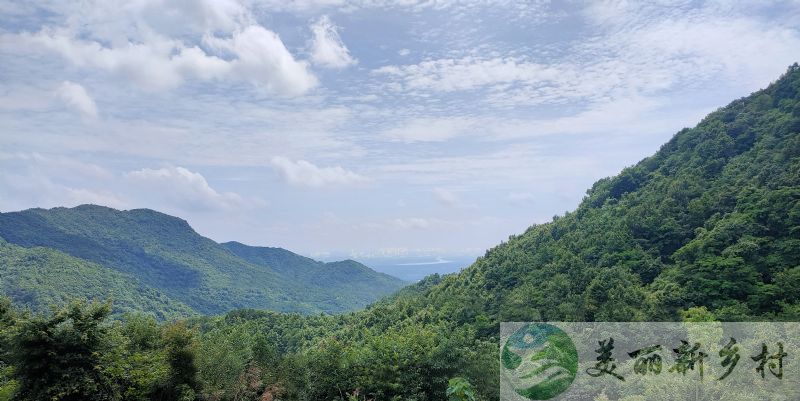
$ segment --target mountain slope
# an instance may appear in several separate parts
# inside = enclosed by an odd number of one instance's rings
[[[733,320],[800,320],[800,67],[795,65],[774,84],[712,113],[693,128],[681,130],[657,152],[614,177],[597,181],[576,210],[545,224],[537,225],[491,249],[459,274],[429,277],[362,311],[326,319],[304,319],[301,324],[286,315],[239,311],[222,318],[203,321],[204,345],[211,355],[224,341],[215,333],[249,333],[255,351],[259,333],[267,333],[289,362],[302,356],[302,375],[282,376],[279,382],[289,393],[286,399],[335,399],[343,391],[358,391],[370,398],[444,400],[449,377],[465,376],[479,392],[479,399],[497,400],[499,322],[508,321],[605,321],[706,319]]]
[[[348,293],[349,288],[332,286],[320,281],[302,281],[293,273],[294,265],[301,257],[272,264],[258,264],[249,262],[233,253],[228,248],[198,234],[183,220],[147,209],[124,211],[93,205],[83,205],[74,208],[32,209],[20,212],[0,213],[0,236],[10,243],[26,248],[37,247],[50,248],[91,263],[94,268],[100,266],[136,279],[144,287],[164,294],[178,305],[187,305],[196,312],[210,314],[220,313],[237,308],[257,308],[308,313],[317,312],[341,312],[361,307],[401,287],[404,282],[372,271],[365,267],[356,274],[335,268],[329,270],[354,283],[363,283],[369,290],[355,296]]]
[[[94,299],[111,299],[117,312],[121,314],[144,310],[152,312],[161,320],[194,314],[191,308],[166,296],[162,293],[144,285],[135,278],[128,275],[66,254],[52,249],[39,247],[26,248],[10,244],[0,238],[0,292],[9,296],[18,303],[28,305],[37,310],[46,310],[51,306],[64,304],[75,294]]]
[[[723,319],[796,316],[800,294],[800,68],[795,64],[777,83],[712,113],[692,129],[681,130],[654,155],[623,171],[617,176],[596,182],[577,209],[546,224],[538,225],[492,249],[461,274],[448,277],[425,293],[426,302],[441,306],[437,313],[471,323],[483,315],[494,321],[535,320],[671,320],[680,318],[680,310],[703,305]]]
[[[365,265],[352,260],[324,263],[302,256],[281,248],[247,246],[237,242],[228,242],[221,245],[248,262],[267,268],[271,267],[292,281],[308,283],[335,291],[342,302],[364,305],[375,301],[374,294],[391,294],[397,290],[398,279],[389,275],[373,271]]]

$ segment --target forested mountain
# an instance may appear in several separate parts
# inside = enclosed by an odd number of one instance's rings
[[[389,294],[395,292],[398,288],[398,279],[387,274],[375,272],[368,267],[353,260],[348,260],[325,263],[302,256],[281,248],[267,247],[254,247],[235,242],[229,242],[220,244],[241,258],[253,264],[273,269],[294,283],[302,283],[324,288],[335,288],[337,292],[336,297],[345,299],[349,302],[361,306],[376,301],[376,294]]]
[[[161,318],[188,315],[192,313],[214,314],[247,307],[284,311],[337,313],[362,307],[400,288],[404,283],[396,278],[376,272],[354,261],[323,264],[282,249],[249,247],[236,243],[219,244],[196,233],[186,221],[147,209],[124,211],[93,205],[84,205],[73,208],[33,209],[20,212],[0,213],[0,235],[7,243],[0,246],[1,271],[0,289],[15,301],[41,309],[68,296],[98,299],[113,298],[118,312],[135,310],[152,312]]]
[[[115,311],[120,314],[143,311],[153,312],[160,320],[180,316],[190,316],[195,313],[191,308],[150,287],[143,285],[134,277],[86,260],[74,257],[54,249],[41,247],[27,248],[8,243],[0,238],[0,293],[10,297],[16,304],[31,306],[38,310],[45,310],[52,305],[61,305],[76,297],[101,300],[113,298]]]
[[[281,399],[302,400],[446,400],[448,384],[465,389],[464,378],[475,388],[478,400],[498,399],[498,330],[501,321],[616,320],[800,320],[800,67],[795,64],[774,84],[712,113],[693,128],[681,130],[654,155],[612,177],[596,182],[576,210],[531,228],[490,250],[462,273],[442,277],[432,276],[360,312],[335,316],[286,314],[241,309],[220,317],[199,317],[182,324],[161,326],[135,318],[112,328],[103,326],[103,308],[71,305],[54,318],[20,316],[0,303],[0,321],[12,335],[12,385],[25,401],[63,389],[64,379],[55,372],[44,377],[34,376],[36,364],[26,353],[41,349],[41,327],[54,327],[73,316],[72,331],[96,333],[94,327],[105,327],[101,338],[127,339],[95,361],[112,384],[103,389],[109,400],[127,390],[125,399],[154,400],[169,394],[175,399],[235,400]],[[235,252],[253,262],[282,256],[245,248]],[[160,375],[119,375],[120,365],[136,373],[152,365]],[[93,393],[88,386],[68,388],[75,393]],[[59,338],[77,338],[70,331]]]
[[[342,393],[356,391],[376,399],[444,400],[449,378],[460,376],[472,383],[481,399],[498,399],[498,339],[499,321],[762,320],[800,320],[800,67],[794,65],[775,84],[711,113],[693,128],[681,130],[656,153],[617,175],[596,182],[576,210],[531,228],[490,250],[458,275],[432,276],[360,312],[334,317],[296,318],[289,315],[242,311],[220,318],[198,320],[201,373],[209,355],[233,354],[229,342],[252,345],[224,362],[226,368],[207,372],[207,390],[230,395],[249,363],[261,367],[265,384],[277,384],[285,399],[343,399]],[[269,344],[270,358],[263,358],[260,344]]]

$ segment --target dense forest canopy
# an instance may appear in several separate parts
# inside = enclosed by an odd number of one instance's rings
[[[244,309],[216,317],[202,317],[161,325],[151,318],[131,314],[120,321],[108,321],[108,305],[72,303],[50,315],[31,315],[0,303],[0,339],[3,345],[0,399],[253,400],[393,400],[498,399],[498,325],[500,321],[797,320],[800,316],[800,67],[795,64],[774,84],[710,114],[694,128],[681,130],[655,154],[613,177],[597,181],[576,210],[531,228],[489,251],[461,274],[429,277],[361,311],[337,316],[288,314]],[[44,360],[48,351],[56,357]]]
[[[240,308],[255,308],[304,313],[338,313],[357,309],[397,290],[407,283],[388,275],[375,272],[360,263],[350,260],[332,263],[322,263],[279,248],[253,247],[233,242],[220,244],[198,234],[184,220],[148,209],[122,211],[94,205],[84,205],[73,208],[35,209],[0,214],[0,291],[11,297],[15,303],[42,310],[55,303],[62,304],[69,297],[96,299],[112,298],[115,302],[114,314],[136,311],[154,314],[161,320],[191,316],[197,314],[219,314]]]

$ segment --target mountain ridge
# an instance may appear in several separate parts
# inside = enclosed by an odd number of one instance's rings
[[[234,309],[251,307],[290,312],[314,313],[318,312],[337,313],[362,307],[400,288],[405,282],[365,267],[354,270],[329,265],[325,273],[336,281],[310,280],[312,276],[304,272],[320,263],[280,248],[267,248],[284,256],[280,259],[273,258],[270,263],[242,258],[228,248],[236,248],[230,243],[220,244],[197,233],[186,220],[149,209],[119,210],[104,206],[86,204],[71,208],[59,207],[49,209],[35,208],[17,212],[0,213],[0,237],[11,244],[26,248],[45,247],[94,264],[114,270],[142,285],[162,293],[199,313],[214,314]],[[238,248],[241,253],[247,248],[262,249],[243,245]]]

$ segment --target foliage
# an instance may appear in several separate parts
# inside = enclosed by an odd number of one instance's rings
[[[17,397],[23,401],[29,400],[34,401],[47,399],[68,400],[109,400],[114,398],[114,383],[104,370],[104,366],[99,354],[108,350],[107,335],[108,327],[102,323],[110,312],[110,304],[93,304],[86,306],[80,303],[74,302],[49,316],[37,315],[20,323],[12,347],[12,360],[14,364],[14,375],[18,382]]]
[[[113,299],[115,312],[119,315],[137,311],[147,311],[162,320],[183,316],[191,316],[194,312],[187,306],[177,301],[170,299],[162,292],[142,286],[134,276],[109,269],[92,262],[86,261],[55,250],[41,247],[27,248],[7,243],[0,243],[0,270],[3,278],[0,282],[0,293],[4,293],[14,299],[15,303],[27,305],[37,310],[44,311],[52,305],[66,304],[73,297],[96,299]]]
[[[470,384],[465,378],[457,377],[449,380],[446,393],[449,401],[475,401],[475,393]]]
[[[84,205],[73,208],[33,209],[0,215],[0,269],[0,292],[10,296],[16,303],[25,304],[41,311],[53,304],[63,304],[70,297],[97,299],[114,298],[115,315],[138,311],[149,312],[161,320],[192,315],[197,313],[216,314],[239,308],[250,307],[292,312],[311,313],[321,312],[336,313],[357,309],[397,290],[405,283],[398,279],[372,270],[355,261],[322,263],[279,248],[252,247],[234,242],[219,244],[196,233],[186,221],[147,209],[124,211],[93,205]]]
[[[11,363],[11,329],[16,325],[16,317],[11,307],[10,299],[0,297],[0,401],[10,401],[17,388],[17,383],[13,378],[14,369]]]
[[[162,382],[156,386],[153,399],[158,400],[192,401],[197,399],[197,394],[200,388],[195,360],[195,346],[193,334],[182,322],[165,326],[161,334],[166,353],[166,357],[169,368],[168,373]]]

